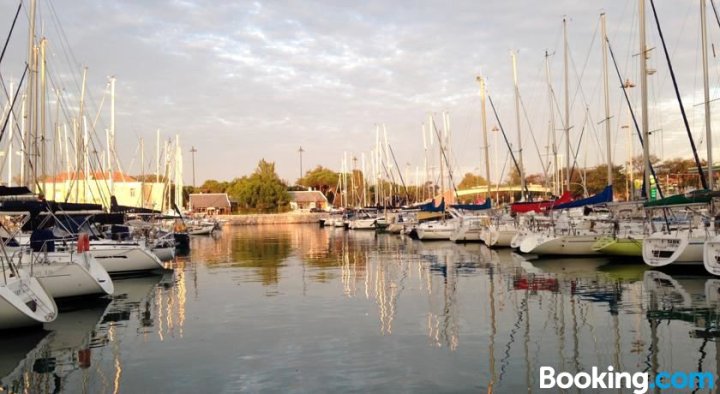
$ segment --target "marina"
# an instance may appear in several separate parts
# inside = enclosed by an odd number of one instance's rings
[[[629,370],[716,370],[720,361],[716,337],[720,312],[717,291],[720,281],[704,273],[655,271],[640,262],[611,261],[604,257],[530,260],[507,249],[492,250],[481,244],[457,244],[447,241],[428,243],[394,235],[305,225],[255,226],[226,227],[219,237],[192,237],[191,254],[171,261],[172,273],[115,280],[115,295],[90,306],[60,313],[56,321],[36,330],[0,337],[4,351],[0,355],[0,386],[7,392],[72,392],[205,391],[209,392],[262,391],[341,391],[361,386],[368,391],[450,392],[471,390],[505,392],[538,388],[538,369],[542,364],[569,371],[581,371],[592,365],[617,365]]]
[[[577,391],[658,392],[665,389],[716,392],[720,384],[720,198],[713,107],[720,70],[714,50],[720,41],[720,14],[714,0],[687,2],[656,0],[544,3],[527,1],[409,5],[374,1],[342,7],[327,1],[206,4],[192,0],[159,4],[92,4],[46,0],[16,0],[0,6],[0,29],[5,35],[0,64],[0,393],[243,392],[573,392]]]

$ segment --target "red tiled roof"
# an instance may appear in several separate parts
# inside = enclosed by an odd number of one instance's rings
[[[231,204],[228,197],[226,193],[203,193],[199,194],[189,194],[190,201],[190,205],[191,209],[221,208],[230,208]]]
[[[318,191],[290,191],[289,193],[293,201],[298,202],[327,202],[327,199],[322,192]]]
[[[63,182],[79,178],[80,180],[84,180],[85,176],[84,172],[80,171],[79,174],[75,172],[63,172],[49,177],[46,181],[51,183],[56,182]],[[115,182],[137,182],[137,179],[129,176],[118,171],[112,173],[112,180]],[[90,180],[107,180],[111,177],[109,172],[96,171],[90,173]]]

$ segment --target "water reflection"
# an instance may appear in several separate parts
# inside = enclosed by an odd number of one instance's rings
[[[174,261],[174,275],[117,281],[117,295],[108,304],[65,314],[54,325],[28,336],[0,338],[0,381],[7,392],[263,391],[388,391],[443,392],[470,391],[507,392],[520,390],[539,391],[538,368],[545,365],[568,371],[584,371],[597,366],[629,371],[717,370],[720,303],[720,280],[701,276],[689,276],[649,270],[643,265],[612,262],[604,258],[532,260],[505,250],[493,251],[481,245],[458,245],[446,242],[424,243],[390,235],[293,225],[225,229],[221,238],[193,237],[191,255]]]
[[[27,334],[7,333],[0,341],[0,392],[19,393],[100,392],[121,392],[124,364],[123,355],[129,352],[123,348],[124,337],[137,336],[147,339],[152,336],[161,341],[168,336],[182,336],[186,284],[183,270],[174,274],[115,280],[115,294],[112,299],[102,298],[63,310],[55,321]]]

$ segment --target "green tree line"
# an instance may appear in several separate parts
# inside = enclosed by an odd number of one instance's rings
[[[345,174],[320,166],[306,171],[303,177],[297,180],[296,186],[291,187],[277,176],[274,162],[269,162],[262,159],[252,174],[228,181],[207,180],[193,192],[216,193],[227,193],[241,212],[258,212],[262,213],[281,212],[289,210],[290,195],[287,191],[294,188],[301,190],[311,189],[321,191],[333,206],[358,206],[363,204],[374,205],[376,194],[381,204],[398,205],[423,201],[440,193],[439,187],[436,183],[428,181],[421,185],[407,185],[381,180],[379,186],[370,185],[374,180],[365,181],[365,176],[359,169]],[[671,159],[662,161],[652,156],[651,161],[655,167],[662,188],[666,195],[677,193],[692,187],[699,187],[700,182],[692,159]],[[599,165],[594,167],[581,169],[573,169],[571,179],[571,192],[575,197],[599,192],[607,185],[607,165]],[[630,181],[630,173],[626,166],[613,166],[613,185],[616,199],[624,199],[631,196],[632,185]],[[488,183],[486,179],[479,175],[467,172],[457,183],[456,189],[461,190],[480,188]],[[642,179],[642,157],[634,157],[632,169],[633,180]],[[526,176],[527,182],[544,185],[550,185],[543,174],[531,174]],[[508,171],[505,184],[517,185],[521,179],[515,167]],[[466,202],[477,200],[477,196],[468,196],[460,200]],[[510,201],[510,195],[502,195],[501,201]],[[347,179],[347,187],[343,187],[340,179]],[[491,193],[492,198],[498,197],[495,193]]]

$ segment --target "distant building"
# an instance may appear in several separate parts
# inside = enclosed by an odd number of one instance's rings
[[[305,209],[311,209],[315,208],[325,210],[328,208],[328,200],[322,192],[318,191],[290,191],[290,206],[292,210]]]
[[[229,214],[231,211],[231,203],[226,193],[202,193],[198,194],[189,194],[189,208],[192,213],[201,213],[210,215],[223,214]]]
[[[110,196],[114,195],[117,199],[119,205],[146,208],[158,210],[162,208],[163,197],[166,191],[166,185],[161,182],[143,182],[120,172],[114,172],[111,177],[109,172],[96,171],[86,175],[82,172],[78,173],[74,172],[69,173],[65,172],[49,177],[43,181],[39,180],[35,192],[40,193],[42,187],[42,192],[47,200],[100,204],[106,208],[110,207]]]

